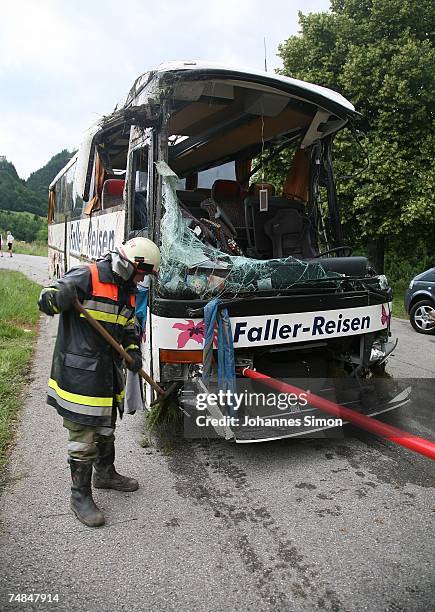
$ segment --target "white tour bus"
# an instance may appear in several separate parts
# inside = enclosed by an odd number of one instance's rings
[[[333,376],[363,380],[382,370],[393,343],[389,339],[391,290],[385,277],[374,272],[365,257],[352,256],[352,248],[343,242],[332,164],[332,142],[338,131],[352,124],[356,114],[352,104],[336,92],[320,86],[272,74],[251,72],[199,62],[172,62],[138,77],[124,101],[88,131],[77,153],[49,185],[49,275],[59,277],[72,267],[93,261],[135,235],[147,236],[161,246],[162,266],[158,281],[151,280],[143,348],[144,367],[162,386],[202,376],[204,331],[203,308],[212,299],[219,296],[231,316],[236,366],[247,365],[278,378],[307,377],[322,379]],[[272,159],[289,166],[282,186],[268,173]],[[271,434],[236,433],[237,441],[271,438]],[[147,386],[146,405],[153,401],[152,390]],[[281,431],[273,437],[291,435]]]

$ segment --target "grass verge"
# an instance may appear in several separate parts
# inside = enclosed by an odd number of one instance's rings
[[[392,312],[393,316],[403,319],[409,319],[408,315],[404,307],[404,297],[406,289],[409,283],[409,281],[402,280],[392,283],[393,289],[393,305]]]
[[[48,247],[47,243],[39,242],[34,242],[28,243],[21,241],[15,240],[13,250],[16,253],[30,255],[34,255],[48,257]],[[7,244],[6,246],[5,254],[7,254]]]
[[[0,270],[0,470],[5,462],[7,448],[13,433],[22,399],[22,393],[27,381],[36,337],[39,314],[36,303],[41,287],[28,279],[20,272]]]

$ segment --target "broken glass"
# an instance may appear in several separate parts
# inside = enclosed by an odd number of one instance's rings
[[[179,206],[176,192],[178,177],[166,163],[159,161],[156,165],[163,182],[163,201],[164,213],[161,220],[161,264],[159,278],[159,292],[162,297],[206,300],[223,294],[240,295],[262,291],[286,290],[297,283],[342,277],[340,274],[325,271],[323,267],[317,263],[302,261],[292,257],[277,259],[259,260],[243,256],[230,255],[202,241],[198,229],[189,227],[188,220],[183,215]]]

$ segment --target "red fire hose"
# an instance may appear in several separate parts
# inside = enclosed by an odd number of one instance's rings
[[[435,443],[414,435],[382,422],[378,420],[337,404],[326,399],[289,384],[248,368],[244,368],[240,370],[243,376],[254,379],[260,380],[265,384],[281,392],[297,394],[304,393],[309,404],[323,411],[338,417],[361,428],[416,452],[429,458],[435,460]]]

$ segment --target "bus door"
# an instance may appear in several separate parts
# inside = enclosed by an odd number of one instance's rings
[[[127,160],[126,181],[126,192],[127,208],[126,212],[125,235],[126,240],[139,236],[152,238],[154,230],[153,224],[155,195],[154,162],[154,134],[152,128],[144,129],[137,126],[132,126],[130,132],[130,142]],[[142,337],[142,346],[143,368],[149,373],[153,374],[152,335],[152,280],[146,279],[143,287],[139,286],[138,293],[148,284],[147,314],[145,327]],[[154,399],[150,385],[145,385],[145,397],[148,407]]]

